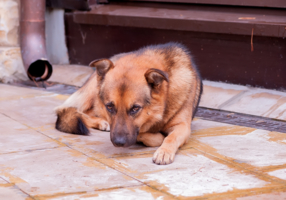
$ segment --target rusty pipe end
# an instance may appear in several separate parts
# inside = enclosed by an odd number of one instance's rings
[[[48,61],[48,60],[43,59],[39,59],[35,61],[28,66],[27,74],[30,79],[30,80],[35,81],[44,81],[48,79],[49,79],[52,74],[53,68],[52,70],[52,66]]]
[[[52,66],[47,59],[46,47],[45,28],[45,0],[21,0],[21,9],[20,32],[20,40],[21,52],[24,66],[26,70],[28,76],[31,80],[36,81],[44,81],[50,78],[52,71]]]

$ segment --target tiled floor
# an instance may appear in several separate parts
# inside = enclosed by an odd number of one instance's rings
[[[56,118],[53,109],[64,101],[69,96],[48,92],[0,84],[0,196],[1,200],[14,200],[29,199],[44,200],[48,199],[55,200],[82,199],[86,200],[103,199],[143,200],[148,199],[231,199],[247,200],[252,199],[286,199],[286,134],[227,124],[198,119],[194,120],[192,124],[192,135],[188,143],[179,150],[173,164],[164,166],[152,164],[152,156],[156,149],[137,145],[127,148],[116,148],[111,144],[109,133],[92,129],[91,136],[81,136],[62,133],[54,129],[54,125]],[[245,87],[206,81],[201,106],[275,118],[286,120],[286,93]],[[77,79],[83,83],[84,79]]]

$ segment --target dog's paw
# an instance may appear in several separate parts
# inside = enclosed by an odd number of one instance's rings
[[[110,126],[108,122],[104,120],[101,120],[98,125],[98,129],[104,131],[110,131]]]
[[[156,164],[160,165],[164,165],[171,164],[174,160],[175,154],[176,153],[172,151],[172,150],[160,147],[160,148],[157,149],[153,156],[153,162]]]

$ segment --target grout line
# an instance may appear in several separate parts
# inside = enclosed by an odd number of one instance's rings
[[[239,171],[237,168],[239,168],[246,171],[251,174],[258,178],[258,179],[262,180],[264,180],[259,177],[263,177],[265,182],[266,179],[273,183],[274,182],[278,183],[280,185],[286,186],[286,181],[282,179],[275,177],[269,175],[261,171],[262,172],[258,172],[254,170],[250,169],[251,167],[254,169],[258,169],[260,168],[250,165],[246,167],[244,167],[236,163],[229,160],[225,160],[217,156],[210,153],[211,152],[206,152],[195,147],[191,147],[194,149],[198,151],[203,155],[207,155],[218,160],[220,160],[220,163],[226,165],[223,163],[227,163],[234,167],[232,168]],[[219,154],[217,155],[219,155],[223,157],[223,155]]]
[[[231,98],[223,103],[219,105],[217,109],[222,109],[224,107],[229,105],[229,104],[237,102],[240,98],[241,97],[250,90],[246,90],[244,91],[243,91]]]

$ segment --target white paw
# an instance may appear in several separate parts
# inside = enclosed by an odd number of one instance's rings
[[[174,160],[175,154],[176,153],[169,149],[166,149],[161,147],[157,149],[153,156],[153,162],[159,165],[164,165],[171,164]]]
[[[103,120],[101,120],[103,121],[99,123],[99,130],[106,131],[110,131],[110,127],[109,123]]]

